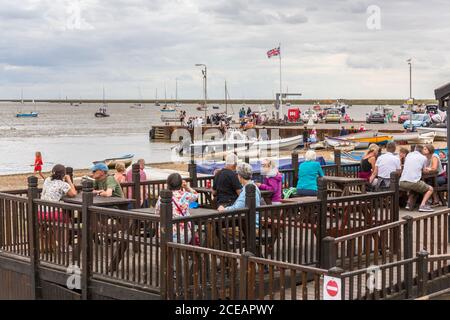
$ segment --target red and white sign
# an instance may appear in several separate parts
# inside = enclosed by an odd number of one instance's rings
[[[341,283],[341,279],[339,278],[332,277],[328,276],[324,276],[323,300],[341,300],[341,290],[342,288]]]

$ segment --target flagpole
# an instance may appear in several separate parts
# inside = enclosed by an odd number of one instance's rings
[[[279,118],[282,119],[283,113],[283,104],[282,97],[283,99],[282,92],[282,71],[281,54],[281,43],[279,43],[279,58],[280,76],[280,112],[279,110],[280,115]]]

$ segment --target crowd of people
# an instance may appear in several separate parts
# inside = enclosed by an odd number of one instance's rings
[[[438,196],[428,180],[422,180],[424,174],[433,173],[437,173],[437,184],[441,186],[447,183],[446,171],[443,169],[441,157],[435,153],[435,149],[433,145],[416,145],[411,151],[404,147],[400,148],[398,155],[396,154],[397,146],[394,142],[389,142],[386,147],[386,153],[380,155],[380,149],[376,144],[371,144],[368,150],[361,160],[361,170],[358,175],[359,178],[366,179],[372,189],[376,191],[389,188],[390,184],[391,173],[396,172],[401,173],[400,180],[400,189],[408,193],[407,210],[413,210],[417,195],[422,195],[422,200],[419,207],[419,212],[433,212],[432,207],[442,205],[439,201]]]

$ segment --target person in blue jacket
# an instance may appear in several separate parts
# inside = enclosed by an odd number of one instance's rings
[[[323,177],[324,175],[323,171],[320,164],[316,159],[316,154],[313,150],[308,150],[305,155],[305,162],[301,163],[299,167],[297,190],[298,196],[317,196],[318,190],[318,186],[317,181],[318,177]]]

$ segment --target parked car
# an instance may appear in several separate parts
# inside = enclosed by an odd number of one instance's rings
[[[410,116],[410,112],[406,111],[402,111],[399,115],[398,118],[398,122],[399,124],[403,124],[405,121],[409,120]]]
[[[341,111],[338,109],[329,109],[326,113],[325,118],[324,116],[325,123],[333,122],[337,122],[340,123],[341,121]]]
[[[318,117],[316,112],[312,110],[308,109],[301,114],[301,118],[304,123],[308,123],[311,118],[316,124],[318,121]]]
[[[367,115],[366,119],[366,123],[384,123],[385,121],[385,114],[381,112],[377,111],[372,111]]]
[[[413,114],[410,122],[409,118],[403,125],[404,129],[411,129],[411,125],[412,123],[412,128],[413,130],[418,127],[426,127],[430,126],[432,121],[431,120],[430,116],[427,114]]]

